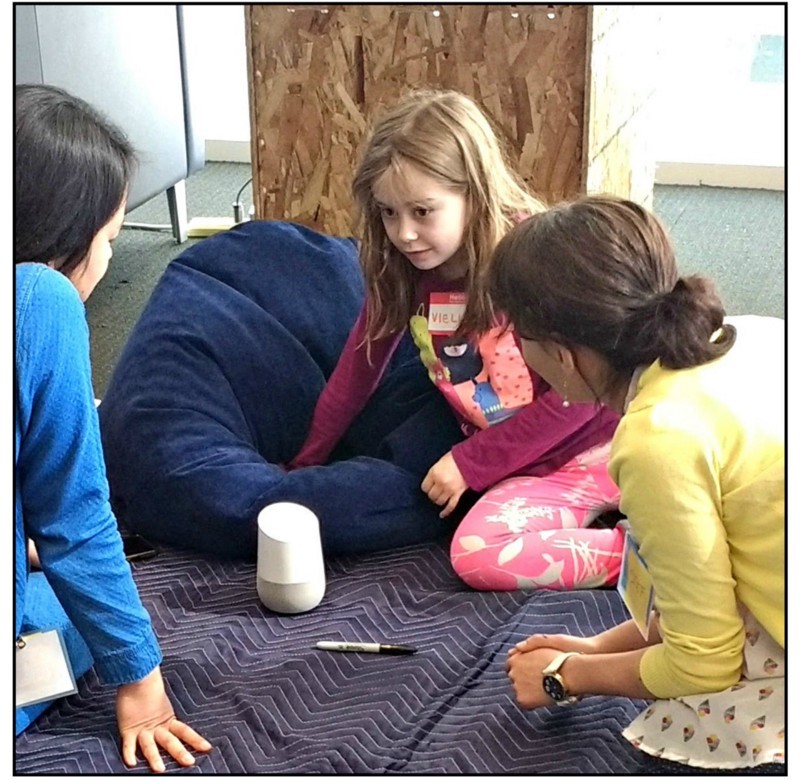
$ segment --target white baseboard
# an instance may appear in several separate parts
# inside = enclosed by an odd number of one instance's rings
[[[246,163],[251,163],[251,145],[249,141],[239,141],[209,140],[207,139],[205,143],[205,156],[207,161],[216,161]]]
[[[785,168],[775,166],[737,165],[699,163],[660,162],[656,164],[655,183],[666,185],[694,185],[775,190],[785,190]]]

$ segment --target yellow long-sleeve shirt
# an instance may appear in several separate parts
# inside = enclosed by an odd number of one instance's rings
[[[619,425],[613,441],[609,470],[621,493],[620,509],[626,514],[653,581],[663,642],[646,650],[639,669],[643,683],[658,699],[721,690],[735,683],[741,676],[745,635],[736,600],[742,602],[782,647],[785,640],[785,375],[784,320],[749,316],[728,318],[737,328],[737,341],[724,357],[692,369],[666,370],[657,361],[640,375],[636,392]]]

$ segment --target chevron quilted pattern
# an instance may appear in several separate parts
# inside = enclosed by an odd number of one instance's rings
[[[614,698],[590,697],[574,708],[522,712],[516,706],[503,668],[509,645],[534,632],[587,634],[626,619],[616,591],[499,593],[468,591],[453,574],[444,547],[429,545],[367,556],[338,558],[327,563],[328,588],[322,604],[310,613],[288,617],[270,613],[257,601],[254,565],[215,560],[164,549],[159,557],[135,565],[135,576],[165,653],[164,671],[177,711],[215,745],[188,771],[168,763],[168,772],[251,774],[347,773],[476,774],[626,774],[675,773],[683,768],[642,755],[618,736],[644,703]],[[125,773],[115,729],[113,695],[91,671],[81,682],[77,694],[59,702],[16,740],[15,771],[19,774]],[[316,640],[393,641],[414,645],[419,651],[410,657],[316,651]]]

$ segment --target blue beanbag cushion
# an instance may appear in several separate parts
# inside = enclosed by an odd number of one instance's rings
[[[450,530],[419,487],[427,468],[462,437],[451,412],[429,380],[409,338],[403,340],[379,388],[326,465],[287,472],[282,465],[290,461],[306,437],[317,398],[332,371],[361,306],[364,292],[354,241],[330,237],[293,223],[254,220],[193,245],[168,265],[124,348],[98,411],[113,505],[122,524],[156,541],[222,555],[253,558],[256,551],[256,517],[262,507],[276,501],[296,501],[310,507],[319,517],[326,552],[363,552],[428,541]]]

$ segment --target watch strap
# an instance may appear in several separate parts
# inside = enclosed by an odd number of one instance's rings
[[[571,651],[569,652],[563,652],[558,655],[542,670],[542,674],[544,675],[556,673],[567,659],[572,656],[581,655],[581,652]]]

